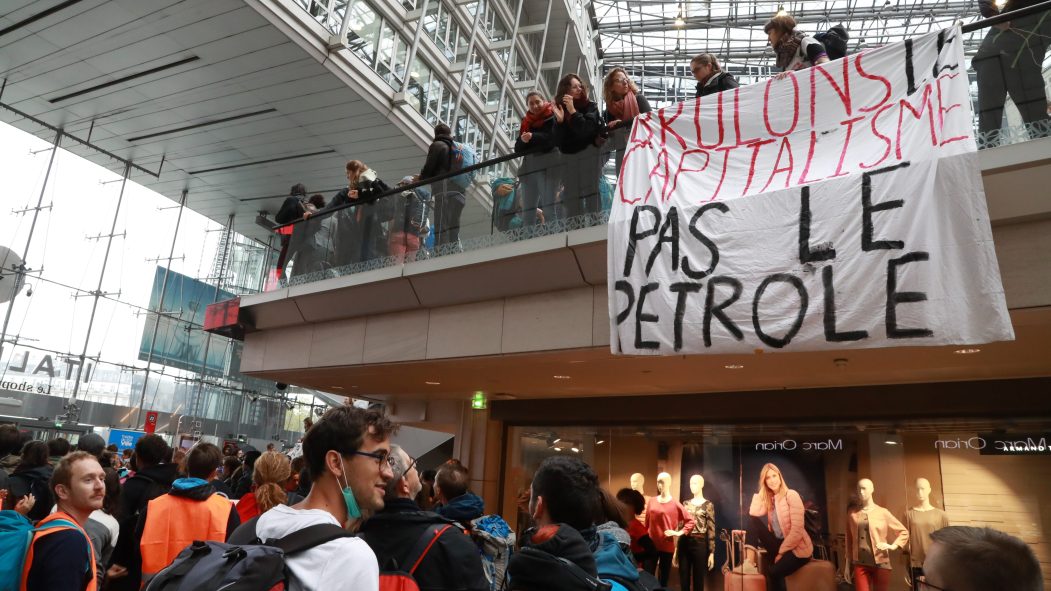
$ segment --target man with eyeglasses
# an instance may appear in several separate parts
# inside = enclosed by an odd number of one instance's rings
[[[291,507],[279,505],[260,516],[256,526],[256,535],[263,540],[281,538],[314,525],[325,524],[338,525],[352,532],[359,528],[364,514],[383,510],[386,485],[393,477],[389,438],[397,429],[381,412],[343,406],[330,409],[309,429],[302,442],[302,450],[313,485],[306,499]],[[379,584],[379,570],[375,554],[363,540],[353,537],[339,537],[286,557],[286,561],[290,574],[291,591],[351,591],[377,589]]]
[[[1031,547],[1020,539],[995,529],[964,526],[949,526],[931,533],[931,544],[928,548],[923,567],[924,574],[920,579],[918,589],[933,591],[987,591],[991,590],[1018,591],[1043,591],[1044,587],[1040,566]]]
[[[414,499],[423,487],[415,460],[397,445],[391,445],[391,455],[393,462],[394,478],[388,483],[383,510],[368,519],[361,528],[361,536],[375,552],[381,570],[410,572],[422,591],[488,591],[490,586],[483,572],[477,547],[459,524],[430,511],[421,510]]]

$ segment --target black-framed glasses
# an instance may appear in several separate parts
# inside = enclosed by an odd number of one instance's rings
[[[418,460],[418,458],[414,458],[410,456],[410,461],[406,468],[404,472],[404,474],[408,474],[414,467],[416,467]]]
[[[394,465],[394,459],[388,450],[379,450],[381,451],[373,452],[353,451],[350,455],[357,455],[372,458],[376,460],[378,466],[381,468],[384,462],[393,469]]]

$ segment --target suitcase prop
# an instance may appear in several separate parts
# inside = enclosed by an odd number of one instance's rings
[[[766,591],[766,578],[760,573],[761,565],[761,557],[757,548],[745,543],[746,532],[742,530],[722,531],[719,538],[727,545],[727,560],[722,569],[724,577],[724,591]]]

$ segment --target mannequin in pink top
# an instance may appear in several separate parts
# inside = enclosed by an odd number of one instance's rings
[[[646,511],[646,521],[650,536],[656,547],[658,554],[658,566],[656,575],[663,587],[667,586],[677,539],[693,528],[693,521],[681,504],[671,497],[671,475],[663,471],[657,478],[657,487],[658,495],[649,499]]]
[[[798,492],[789,488],[779,468],[771,463],[766,463],[760,473],[757,493],[753,496],[749,511],[750,515],[764,521],[765,531],[760,530],[760,542],[767,552],[767,561],[773,556],[773,563],[768,571],[769,587],[772,591],[784,591],[786,587],[785,578],[795,572],[809,561],[813,553],[812,541],[805,530],[805,508]]]
[[[905,547],[909,540],[909,530],[885,508],[876,504],[873,497],[875,491],[873,482],[869,479],[865,478],[858,481],[857,495],[862,507],[849,513],[846,529],[847,566],[844,573],[847,583],[853,582],[857,591],[887,591],[890,587],[892,567],[890,557],[891,552]]]

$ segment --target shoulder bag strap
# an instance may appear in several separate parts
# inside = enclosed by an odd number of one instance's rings
[[[288,556],[340,538],[353,537],[353,535],[337,524],[316,524],[297,531],[278,539],[268,540],[266,544],[280,549]]]
[[[406,556],[400,566],[412,575],[421,563],[432,547],[443,533],[453,526],[450,524],[439,524],[431,524],[422,534],[412,549]]]

